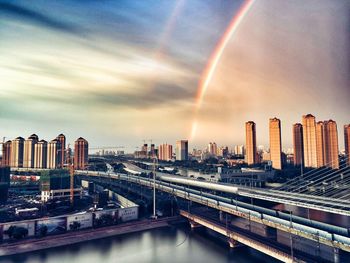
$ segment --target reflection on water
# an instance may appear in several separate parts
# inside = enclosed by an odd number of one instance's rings
[[[111,262],[133,263],[137,262],[154,263],[162,263],[160,262],[175,263],[198,262],[203,263],[210,262],[241,263],[264,262],[276,262],[269,257],[245,247],[230,251],[227,244],[203,231],[192,231],[184,227],[177,228],[173,227],[164,228],[124,235],[117,237],[87,242],[70,246],[46,250],[40,252],[30,253],[0,260],[2,262],[56,263],[79,263],[96,262],[107,263]]]

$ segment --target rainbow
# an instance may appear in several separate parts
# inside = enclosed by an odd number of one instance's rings
[[[197,92],[195,103],[195,117],[192,124],[192,128],[191,132],[190,139],[193,139],[195,135],[197,130],[198,122],[196,119],[199,110],[202,104],[203,99],[208,88],[208,86],[212,78],[217,66],[228,43],[231,38],[237,30],[239,26],[253,5],[256,0],[246,0],[242,5],[239,10],[232,19],[223,35],[220,39],[211,55],[205,68],[201,76],[198,87]]]

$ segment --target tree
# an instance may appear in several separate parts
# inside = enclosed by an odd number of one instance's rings
[[[27,229],[23,227],[13,226],[12,225],[7,229],[9,230],[4,231],[4,234],[9,235],[7,236],[11,239],[13,238],[17,240],[21,239],[27,236],[28,234],[28,229]]]

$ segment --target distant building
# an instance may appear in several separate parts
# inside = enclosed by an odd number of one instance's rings
[[[88,141],[81,137],[75,141],[74,156],[74,169],[81,170],[87,169],[88,163]]]
[[[38,141],[39,137],[35,134],[33,134],[24,141],[24,148],[23,167],[26,168],[34,168],[34,161],[35,145]]]
[[[39,142],[35,144],[34,159],[34,168],[41,168],[39,169],[47,168],[47,141],[43,140],[40,140]]]
[[[62,163],[61,161],[62,155],[60,150],[62,149],[61,146],[60,141],[57,139],[53,139],[55,140],[51,140],[47,145],[47,168],[50,169],[56,169],[61,167]]]
[[[246,151],[245,160],[248,165],[252,165],[257,163],[257,157],[256,138],[256,126],[254,122],[252,121],[248,121],[250,122],[246,122],[245,126],[246,130],[246,144],[245,149]]]
[[[316,143],[317,161],[317,167],[321,167],[325,166],[325,126],[323,122],[322,121],[318,121],[316,125]]]
[[[24,144],[24,138],[20,137],[15,138],[17,139],[12,140],[11,145],[10,167],[23,167],[23,162]]]
[[[208,149],[207,149],[209,154],[212,155],[216,156],[218,151],[217,145],[214,141],[213,144],[211,141],[208,145]]]
[[[346,124],[348,125],[344,125],[344,137],[345,147],[345,151],[347,163],[348,166],[350,166],[350,124]]]
[[[173,149],[172,145],[166,144],[162,144],[159,146],[158,155],[158,159],[161,160],[168,161],[172,160],[173,150]]]
[[[269,125],[270,145],[270,154],[272,163],[272,167],[275,169],[281,170],[282,168],[282,160],[281,156],[282,152],[281,131],[281,123],[279,119],[275,118],[271,119],[270,120]]]
[[[11,141],[9,141],[11,140],[7,141],[3,144],[2,149],[2,166],[10,166],[11,164],[10,160],[11,158]]]
[[[234,154],[237,155],[243,155],[244,157],[245,153],[245,150],[244,145],[236,145],[234,148]]]
[[[56,139],[58,140],[60,144],[58,145],[60,146],[58,150],[60,155],[60,161],[58,165],[59,168],[63,168],[66,162],[66,138],[64,134],[59,134]]]
[[[307,114],[302,117],[303,133],[304,155],[304,163],[305,167],[310,167],[317,168],[317,159],[316,138],[316,123],[315,118],[312,114]]]
[[[325,143],[324,141],[325,149],[325,165],[332,168],[333,169],[339,169],[339,155],[338,136],[337,125],[335,121],[331,120],[329,120],[324,122],[325,126],[325,137],[324,135]]]
[[[304,164],[304,160],[303,137],[303,129],[302,124],[298,123],[297,123],[293,125],[293,162],[295,166],[299,166]]]
[[[183,160],[188,160],[188,141],[186,140],[180,140],[176,142],[176,160],[185,161]]]

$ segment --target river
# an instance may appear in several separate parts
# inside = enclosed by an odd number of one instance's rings
[[[2,259],[0,262],[12,263],[16,262],[41,263],[98,263],[113,263],[117,262],[126,263],[159,263],[163,262],[170,263],[199,263],[231,263],[276,262],[272,258],[246,247],[230,250],[227,244],[223,241],[202,230],[191,230],[186,227],[182,226],[180,227],[168,227],[130,234],[72,245],[67,247],[63,247],[24,254]]]

